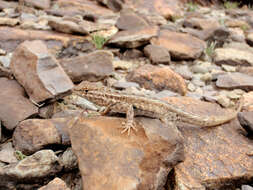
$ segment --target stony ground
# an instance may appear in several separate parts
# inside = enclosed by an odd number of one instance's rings
[[[253,10],[251,5],[240,7],[235,3],[227,2],[206,7],[178,0],[36,0],[24,0],[20,1],[0,0],[0,190],[10,189],[27,190],[33,189],[48,190],[62,189],[87,190],[200,190],[208,189],[217,190],[253,190],[253,179],[253,49]],[[161,99],[175,105],[188,112],[210,117],[230,114],[233,106],[240,97],[244,97],[243,107],[237,118],[226,124],[208,128],[181,123],[170,123],[166,126],[158,120],[145,117],[136,117],[138,131],[132,131],[130,136],[121,133],[120,127],[125,115],[98,116],[98,107],[85,99],[73,94],[75,87],[82,85],[81,81],[90,81],[97,85],[103,85],[132,94],[138,94]],[[83,111],[83,117],[77,117]]]

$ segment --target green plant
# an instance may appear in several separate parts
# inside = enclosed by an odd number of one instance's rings
[[[97,49],[102,49],[104,45],[107,41],[108,39],[102,36],[96,35],[92,35],[92,42],[95,46]]]
[[[20,160],[19,161],[24,159],[25,157],[26,159],[26,155],[24,155],[20,150],[19,152],[18,150],[14,152],[14,156],[18,159],[16,160]]]
[[[248,26],[244,24],[245,25],[241,25],[240,27],[242,31],[243,29],[243,32],[245,32],[250,28]]]
[[[212,57],[214,53],[215,48],[217,44],[217,42],[216,41],[209,43],[210,44],[206,47],[205,51],[206,55],[209,55],[207,56]]]
[[[238,8],[239,4],[238,2],[231,2],[226,0],[224,3],[224,7],[227,9],[234,9]]]
[[[197,10],[198,6],[196,3],[190,2],[186,4],[187,8],[187,11],[190,12],[195,12]]]

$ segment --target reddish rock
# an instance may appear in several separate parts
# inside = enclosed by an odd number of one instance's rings
[[[78,82],[83,80],[87,80],[96,81],[110,75],[113,71],[113,67],[112,63],[113,59],[113,55],[111,52],[102,50],[98,50],[91,53],[76,57],[73,58],[63,59],[60,60],[60,63],[66,72],[74,82]]]
[[[108,117],[81,119],[79,123],[71,128],[70,132],[72,147],[74,152],[78,158],[79,166],[82,175],[83,189],[93,189],[100,190],[104,189],[117,190],[121,189],[130,190],[135,190],[140,189],[144,190],[153,189],[161,189],[166,182],[168,173],[176,164],[184,159],[183,152],[183,146],[180,134],[174,125],[165,126],[158,120],[142,118],[137,119],[143,124],[136,126],[138,130],[137,132],[132,131],[130,136],[121,133],[122,129],[119,127],[123,119]]]
[[[181,33],[177,32],[173,32],[166,30],[161,30],[158,37],[151,40],[151,44],[160,46],[164,47],[169,50],[170,54],[171,54],[172,58],[181,60],[184,59],[196,59],[200,57],[206,47],[205,42],[195,37],[188,34]]]
[[[46,185],[38,189],[39,190],[71,190],[67,187],[66,183],[62,180],[60,178],[56,177],[55,179],[51,181]]]
[[[231,89],[242,89],[248,91],[253,90],[253,77],[245,74],[234,72],[236,73],[229,73],[223,74],[218,76],[216,83],[216,86],[220,88]]]
[[[128,10],[125,10],[121,11],[119,19],[117,21],[116,26],[121,30],[129,30],[139,28],[143,28],[148,26],[148,24],[143,18],[132,11]]]
[[[32,119],[26,120],[20,123],[15,130],[13,136],[13,143],[15,147],[15,149],[19,150],[25,154],[30,154],[35,152],[49,145],[60,144],[69,145],[70,143],[68,133],[67,131],[68,123],[71,119],[62,118],[58,118],[56,119],[48,119],[50,120],[42,119]]]
[[[246,136],[242,135],[245,131],[243,130],[235,119],[229,123],[214,127],[198,127],[193,125],[179,124],[179,129],[182,133],[184,138],[186,157],[185,161],[176,166],[175,167],[175,172],[173,182],[175,185],[175,189],[181,190],[184,189],[188,190],[197,189],[237,189],[232,185],[241,183],[246,184],[252,179],[253,157],[249,155],[253,148],[253,144]],[[204,116],[208,115],[209,117],[224,115],[231,113],[231,110],[221,108],[217,105],[200,101],[185,97],[185,98],[179,97],[181,98],[167,98],[167,101],[181,107],[183,110]],[[168,183],[169,185],[172,181],[170,179]],[[227,184],[229,186],[225,188]]]
[[[154,66],[146,64],[146,65],[140,67],[135,70],[126,77],[130,81],[139,83],[141,86],[147,89],[155,89],[160,91],[165,89],[174,91],[179,93],[183,95],[185,95],[187,91],[187,88],[184,79],[178,74],[173,71],[168,67],[164,67]]]
[[[41,41],[26,41],[17,48],[13,54],[11,62],[10,67],[15,77],[18,81],[25,89],[30,99],[38,103],[44,101],[48,99],[56,98],[65,94],[69,92],[72,88],[73,84],[58,62],[49,52],[45,44]]]
[[[27,118],[38,113],[38,108],[29,101],[26,97],[25,91],[24,90],[15,80],[11,80],[6,78],[0,78],[0,119],[5,127],[10,130],[14,129],[19,122],[22,121]]]
[[[121,31],[119,32],[110,39],[108,43],[117,45],[117,46],[129,48],[134,48],[147,44],[152,37],[156,36],[158,31],[158,27],[150,26],[151,27],[147,27],[139,29],[134,29],[125,31]]]
[[[144,52],[147,57],[153,62],[151,63],[158,64],[170,64],[171,60],[169,52],[166,48],[154,45],[148,45],[144,48]]]
[[[36,8],[43,9],[48,9],[50,8],[51,0],[24,0],[25,4],[27,4]]]

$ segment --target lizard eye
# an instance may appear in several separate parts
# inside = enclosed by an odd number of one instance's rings
[[[88,93],[88,90],[86,88],[85,93]]]

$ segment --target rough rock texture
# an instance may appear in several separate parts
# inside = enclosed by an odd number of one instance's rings
[[[7,164],[18,162],[17,158],[14,155],[14,151],[15,151],[13,147],[12,148],[12,144],[10,141],[9,143],[3,144],[0,146],[0,162],[9,163]]]
[[[147,57],[153,62],[151,63],[158,64],[169,64],[171,61],[170,55],[168,50],[166,48],[154,45],[148,45],[144,48],[144,52]]]
[[[55,179],[51,181],[46,185],[38,189],[39,190],[71,190],[67,187],[66,183],[62,180],[60,178],[56,177]]]
[[[167,48],[170,53],[172,57],[173,58],[178,60],[187,59],[196,59],[200,57],[205,48],[205,42],[199,39],[188,34],[181,33],[177,32],[173,32],[166,30],[161,30],[158,37],[151,40],[151,44],[161,46]]]
[[[29,101],[26,97],[24,89],[14,80],[12,80],[5,78],[0,78],[0,119],[5,127],[10,130],[14,129],[19,122],[22,121],[27,118],[38,113],[38,108]]]
[[[252,111],[250,112],[243,112],[238,114],[238,119],[241,125],[249,134],[253,134],[253,113]]]
[[[58,163],[58,158],[52,150],[41,150],[30,156],[22,160],[15,164],[11,164],[0,168],[0,178],[1,176],[0,184],[0,188],[9,187],[15,187],[16,183],[22,182],[23,183],[31,181],[35,182],[37,179],[38,183],[40,179],[54,175],[61,170],[61,168]]]
[[[18,19],[8,18],[1,18],[0,16],[0,26],[3,26],[1,25],[6,26],[14,26],[18,24],[19,22],[19,20]]]
[[[126,134],[121,134],[121,128],[119,128],[123,119],[104,117],[100,117],[96,119],[85,119],[81,121],[76,125],[71,128],[70,133],[73,151],[77,155],[83,182],[83,189],[94,189],[98,190],[107,189],[115,190],[122,189],[129,190],[140,189],[144,190],[153,189],[162,189],[166,181],[168,172],[179,162],[183,160],[183,147],[180,135],[174,125],[163,126],[159,120],[146,119],[142,118],[137,120],[143,124],[137,126],[138,130],[137,132],[132,131],[131,137]]]
[[[49,145],[63,144],[66,145],[70,144],[70,142],[67,130],[68,124],[69,119],[63,118],[59,118],[55,119],[51,119],[49,120],[43,119],[32,119],[26,120],[20,123],[15,130],[13,136],[13,142],[16,150],[17,149],[26,154],[30,154],[35,152]]]
[[[105,78],[105,77],[110,75],[113,71],[112,60],[113,62],[113,55],[111,52],[102,50],[98,50],[91,53],[76,57],[72,58],[65,59],[61,59],[60,62],[63,68],[73,81],[76,82],[89,79],[90,80],[97,80]]]
[[[50,7],[51,0],[24,0],[25,4],[31,5],[32,6],[36,8],[43,9],[49,9]]]
[[[183,95],[187,93],[187,88],[184,80],[180,75],[176,73],[168,67],[161,67],[150,65],[147,64],[138,68],[129,74],[127,77],[128,80],[131,81],[139,83],[142,86],[147,89],[152,89],[163,90],[165,89],[172,90],[179,93]]]
[[[219,88],[234,89],[242,89],[248,91],[252,90],[253,88],[253,77],[245,74],[234,72],[236,73],[228,73],[219,75],[217,79],[216,84]]]
[[[15,51],[12,57],[11,63],[10,67],[15,77],[18,81],[25,89],[28,94],[30,99],[38,103],[45,100],[55,98],[69,92],[72,88],[73,84],[58,62],[49,52],[45,44],[41,41],[26,41],[19,46]]]
[[[178,125],[181,132],[182,132],[184,139],[186,156],[186,160],[175,167],[175,189],[179,190],[206,189],[225,189],[224,186],[230,186],[226,189],[235,189],[233,185],[239,182],[246,183],[252,179],[253,157],[249,155],[252,151],[253,145],[248,138],[242,135],[244,131],[235,120],[223,125],[215,127],[200,127],[183,124]],[[167,98],[168,101],[182,107],[186,111],[190,111],[197,114],[214,116],[223,115],[230,113],[229,110],[224,110],[213,104],[195,100],[185,97],[187,98]]]
[[[117,46],[129,48],[134,48],[147,44],[151,38],[157,35],[158,28],[154,26],[150,26],[150,27],[129,30],[125,31],[121,31],[119,32],[110,39],[108,43],[117,45]]]

